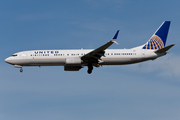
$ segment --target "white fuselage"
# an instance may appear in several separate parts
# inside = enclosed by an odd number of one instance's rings
[[[71,58],[80,58],[86,54],[92,51],[92,49],[88,49],[86,50],[80,49],[82,50],[41,50],[25,51],[16,53],[9,57],[5,60],[6,62],[16,66],[65,66],[66,64],[66,59]],[[154,50],[138,49],[109,49],[105,50],[105,56],[101,57],[101,60],[99,61],[99,65],[118,65],[131,64],[149,60],[157,59],[155,58],[165,55],[165,53],[162,54],[158,54],[154,53]],[[87,64],[82,61],[80,65],[81,66],[87,66]]]
[[[20,72],[23,72],[22,67],[25,66],[64,66],[64,70],[67,71],[79,71],[83,66],[87,66],[88,68],[88,74],[92,74],[93,66],[98,67],[104,65],[120,65],[131,64],[145,61],[149,60],[153,60],[161,56],[166,55],[167,51],[172,47],[175,45],[173,44],[165,47],[165,45],[167,37],[170,24],[170,21],[166,21],[161,24],[161,25],[156,31],[150,39],[144,45],[140,46],[130,49],[107,49],[114,43],[118,44],[117,43],[116,41],[119,31],[118,29],[112,39],[105,44],[101,46],[96,49],[91,49],[83,50],[85,49],[77,50],[36,50],[19,52],[14,54],[10,57],[9,57],[4,61],[6,62],[20,68]]]

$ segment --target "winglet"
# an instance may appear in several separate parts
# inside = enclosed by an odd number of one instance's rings
[[[95,59],[93,58],[100,60],[101,57],[104,56],[105,50],[109,47],[114,43],[118,44],[117,43],[116,41],[119,31],[119,29],[114,36],[110,41],[98,48],[92,51],[81,57],[82,60],[84,61],[91,58],[92,60],[92,58]]]
[[[114,36],[111,41],[117,44],[118,44],[116,41],[119,31],[119,29]]]

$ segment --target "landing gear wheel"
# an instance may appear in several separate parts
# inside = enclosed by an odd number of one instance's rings
[[[92,69],[88,69],[87,73],[88,71],[88,74],[90,74],[92,73]]]
[[[23,69],[20,69],[21,74],[23,71]]]
[[[88,72],[87,70],[88,74],[91,74],[93,69],[93,67],[90,63],[88,66]]]

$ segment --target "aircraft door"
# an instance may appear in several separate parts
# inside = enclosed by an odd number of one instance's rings
[[[141,53],[142,58],[145,58],[145,52],[142,48]]]
[[[28,64],[26,63],[29,63],[29,59],[28,54],[23,54],[21,55],[24,62],[24,63]]]
[[[27,55],[25,54],[23,54],[21,55],[23,59],[26,59],[27,57]]]

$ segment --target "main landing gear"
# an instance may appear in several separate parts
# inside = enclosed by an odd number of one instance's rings
[[[92,64],[88,64],[88,69],[87,73],[90,74],[92,73],[93,68]]]

